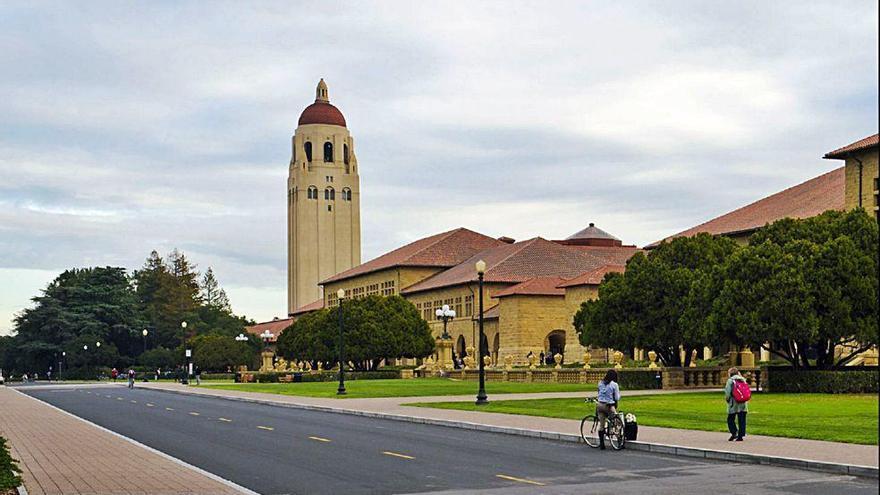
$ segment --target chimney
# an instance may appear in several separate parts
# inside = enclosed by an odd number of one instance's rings
[[[507,244],[511,244],[515,243],[515,239],[506,236],[502,236],[497,239],[498,240]]]

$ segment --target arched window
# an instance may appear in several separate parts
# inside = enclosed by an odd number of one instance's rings
[[[335,190],[331,187],[327,187],[324,192],[325,200],[335,200]]]
[[[332,143],[328,141],[324,143],[324,162],[332,162],[333,160],[333,147]]]
[[[347,201],[351,201],[351,190],[348,188],[344,188],[342,191],[342,200]]]
[[[310,199],[318,199],[318,191],[317,187],[313,186],[309,186],[308,191],[307,198]]]
[[[344,162],[346,165],[350,163],[349,148],[348,144],[344,144],[344,152],[343,154]]]
[[[306,154],[307,161],[311,162],[312,160],[312,143],[308,141],[304,144],[305,155]]]

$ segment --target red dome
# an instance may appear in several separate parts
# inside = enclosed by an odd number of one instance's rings
[[[333,105],[327,102],[318,101],[306,107],[299,118],[298,125],[318,124],[331,125],[336,125],[346,127],[345,119],[341,112]]]

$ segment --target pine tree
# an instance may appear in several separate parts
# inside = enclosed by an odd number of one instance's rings
[[[230,310],[229,300],[225,292],[220,286],[210,266],[203,276],[201,282],[201,296],[203,303],[210,307],[226,311]]]

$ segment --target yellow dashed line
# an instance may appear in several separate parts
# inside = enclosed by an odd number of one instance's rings
[[[308,438],[316,441],[325,442],[330,442],[331,440],[325,438],[313,436],[309,436]]]
[[[544,484],[536,481],[525,479],[515,477],[501,474],[496,474],[496,477],[503,479],[540,486],[544,486]]]
[[[403,454],[393,452],[389,451],[383,451],[382,453],[385,455],[392,456],[405,459],[415,459],[414,457]]]
[[[150,403],[147,403],[146,406],[149,407],[154,407],[154,404]]]
[[[220,421],[227,422],[233,422],[231,421],[233,420],[221,417],[217,419]]]
[[[194,416],[198,416],[201,414],[197,412],[189,412],[190,415]]]
[[[137,404],[136,403],[138,402],[134,400],[132,400],[129,402]]]
[[[165,410],[168,411],[174,411],[174,409],[172,408],[166,407]]]
[[[257,426],[257,428],[269,431],[273,431],[274,429],[273,427],[261,426]]]
[[[115,399],[120,400],[125,400],[121,397],[118,397]]]

